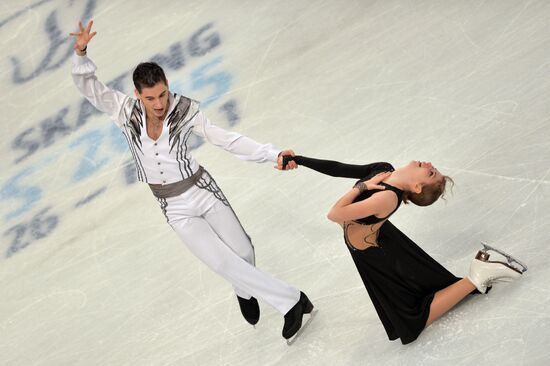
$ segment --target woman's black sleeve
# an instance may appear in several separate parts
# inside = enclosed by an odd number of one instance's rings
[[[296,156],[287,158],[287,160],[293,160],[299,165],[304,166],[324,174],[336,177],[341,177],[361,179],[369,175],[378,165],[384,163],[376,163],[364,165],[356,165],[343,163],[335,161],[318,159],[301,156]]]

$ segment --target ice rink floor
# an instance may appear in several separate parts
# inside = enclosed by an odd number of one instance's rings
[[[108,365],[550,365],[550,69],[550,1],[357,1],[347,0],[239,1],[5,0],[0,3],[1,160],[0,165],[0,366]],[[97,65],[99,79],[132,95],[131,72],[139,62],[154,59],[165,67],[172,90],[201,101],[208,117],[220,126],[304,155],[356,163],[388,161],[397,166],[414,159],[430,161],[457,183],[448,199],[427,208],[404,206],[391,221],[457,276],[464,276],[483,239],[527,262],[530,270],[516,283],[496,285],[488,295],[471,297],[427,329],[410,346],[388,340],[342,240],[341,228],[325,219],[330,206],[355,182],[321,175],[304,168],[280,173],[269,164],[248,163],[197,139],[194,154],[218,181],[255,244],[258,267],[306,291],[320,312],[305,334],[290,348],[281,339],[282,315],[261,303],[261,319],[255,330],[242,319],[232,288],[191,255],[168,225],[147,185],[135,182],[132,159],[122,136],[108,118],[94,111],[79,95],[69,74],[72,43],[67,34],[76,30],[78,20],[94,19],[97,33],[87,52]]]

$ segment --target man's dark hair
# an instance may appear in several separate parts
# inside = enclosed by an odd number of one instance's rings
[[[143,62],[138,65],[135,69],[133,73],[133,80],[135,87],[140,94],[144,88],[149,88],[154,86],[161,81],[167,85],[167,80],[164,72],[162,68],[157,64],[153,62]]]

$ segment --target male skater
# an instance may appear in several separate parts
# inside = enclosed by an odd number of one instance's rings
[[[95,74],[96,66],[86,55],[87,45],[97,32],[90,32],[94,22],[90,21],[85,29],[79,21],[80,32],[70,33],[76,39],[72,70],[73,80],[81,93],[90,103],[113,119],[126,138],[136,166],[138,180],[148,183],[170,225],[193,254],[233,285],[243,317],[252,325],[259,321],[260,311],[257,299],[264,301],[284,315],[283,337],[288,340],[294,337],[301,328],[303,314],[311,313],[313,306],[306,295],[297,289],[255,268],[254,247],[224,195],[212,177],[193,157],[187,147],[188,138],[192,132],[203,137],[209,142],[230,152],[242,159],[256,162],[277,161],[279,155],[293,154],[290,150],[284,151],[276,150],[271,144],[260,144],[235,132],[229,132],[211,124],[199,108],[199,103],[186,97],[171,93],[163,69],[156,64],[148,62],[139,64],[134,71],[135,99],[109,88],[97,80]]]

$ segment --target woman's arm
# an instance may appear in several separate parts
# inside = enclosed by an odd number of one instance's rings
[[[327,219],[341,224],[346,221],[359,219],[373,215],[385,217],[394,209],[397,203],[397,197],[391,192],[385,192],[383,191],[376,193],[369,198],[358,202],[354,202],[358,195],[365,190],[379,189],[382,190],[386,188],[378,184],[390,175],[390,172],[384,172],[377,175],[365,182],[361,182],[357,184],[336,202],[327,215]]]
[[[292,156],[286,155],[282,157],[282,164],[281,169],[284,170],[289,161],[294,161],[299,165],[301,165],[317,171],[321,173],[335,177],[341,177],[361,179],[372,173],[374,169],[381,170],[387,169],[385,163],[375,163],[363,165],[357,165],[349,164],[328,160],[317,159],[301,156]]]

